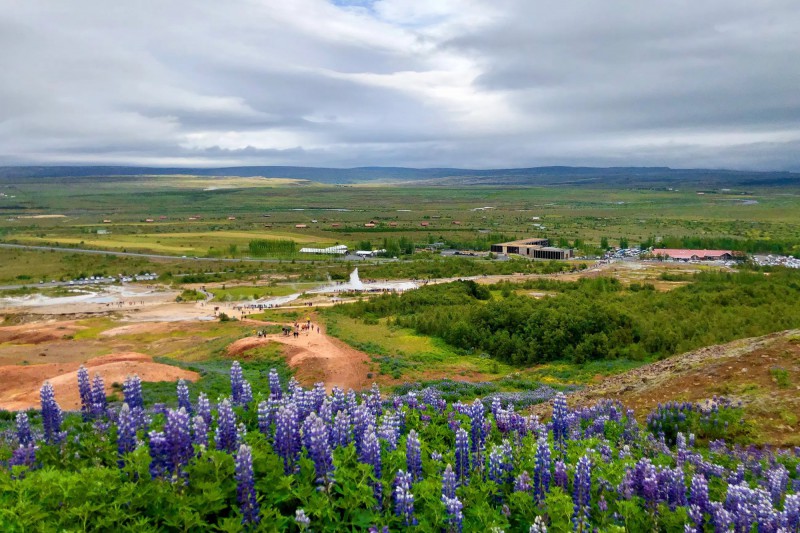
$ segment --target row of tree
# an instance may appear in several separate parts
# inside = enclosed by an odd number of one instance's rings
[[[427,287],[398,296],[389,295],[350,306],[341,306],[340,312],[371,318],[390,317],[398,325],[411,328],[419,333],[439,337],[455,347],[470,351],[485,352],[498,359],[515,364],[529,364],[562,359],[580,361],[615,358],[641,359],[666,356],[708,345],[800,326],[800,272],[778,271],[766,276],[760,273],[746,272],[734,274],[704,273],[697,275],[691,284],[666,292],[657,292],[649,285],[624,286],[615,279],[601,278],[571,283],[535,279],[524,287],[559,292],[553,297],[535,299],[507,285],[488,287],[465,281]]]

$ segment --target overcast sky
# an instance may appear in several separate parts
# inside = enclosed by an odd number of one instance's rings
[[[800,170],[800,0],[333,0],[121,0],[0,0],[0,164],[111,164],[213,166],[237,165],[518,167],[548,165],[635,165]]]

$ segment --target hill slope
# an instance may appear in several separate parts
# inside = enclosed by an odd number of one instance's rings
[[[742,402],[746,418],[752,425],[758,436],[757,441],[778,445],[800,445],[798,417],[800,413],[800,330],[794,329],[759,337],[739,340],[726,344],[707,347],[650,364],[604,380],[570,396],[570,403],[588,405],[604,398],[618,400],[628,407],[635,409],[638,418],[643,417],[660,403],[671,401],[702,402],[715,396],[724,396],[732,400]]]

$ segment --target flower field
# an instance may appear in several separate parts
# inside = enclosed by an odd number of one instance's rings
[[[336,389],[329,395],[322,384],[306,391],[293,380],[282,384],[276,372],[269,373],[269,390],[253,390],[236,362],[232,363],[230,396],[212,401],[203,394],[191,399],[186,383],[178,382],[174,406],[143,404],[140,380],[132,375],[123,386],[124,404],[107,405],[102,378],[91,379],[84,367],[78,373],[82,411],[64,414],[57,404],[50,384],[41,387],[41,411],[3,413],[6,426],[0,437],[0,531],[447,531],[531,531],[800,532],[800,450],[780,450],[746,444],[750,435],[740,407],[720,398],[703,404],[669,403],[648,414],[643,425],[619,403],[604,400],[593,407],[570,409],[563,394],[557,393],[549,421],[517,410],[499,397],[467,403],[446,401],[434,387],[384,398],[376,386],[362,394]]]

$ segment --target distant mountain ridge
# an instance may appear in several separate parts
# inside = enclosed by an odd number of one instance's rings
[[[139,176],[144,175],[166,175],[265,177],[302,179],[327,184],[350,184],[376,182],[412,182],[417,185],[440,186],[492,185],[499,186],[547,185],[649,187],[675,186],[680,184],[707,187],[751,187],[800,186],[800,173],[790,172],[718,170],[714,169],[674,169],[667,167],[612,167],[608,168],[556,166],[502,169],[373,167],[337,168],[287,166],[250,166],[210,168],[109,166],[0,166],[0,182],[74,178]]]

